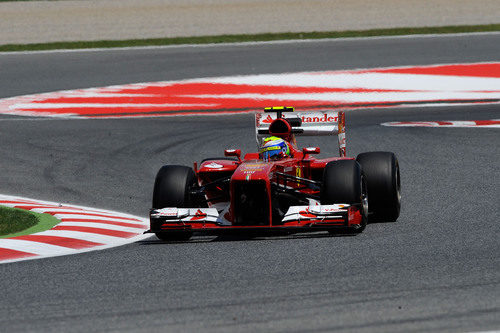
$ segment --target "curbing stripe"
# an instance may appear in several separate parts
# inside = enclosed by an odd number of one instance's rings
[[[26,240],[45,243],[55,245],[77,249],[86,248],[103,245],[104,244],[89,241],[57,236],[37,235],[25,235],[23,236],[16,237],[16,239]]]
[[[453,127],[458,128],[500,128],[500,119],[496,119],[492,120],[481,120],[441,121],[415,121],[393,122],[389,122],[380,124],[384,126],[395,127],[442,127],[449,128]]]
[[[80,214],[55,213],[57,214],[50,214],[59,219],[72,219],[70,220],[77,219],[100,220],[106,220],[118,222],[131,223],[139,223],[142,221],[135,219],[125,219],[121,217],[103,216],[98,216],[79,213]]]
[[[111,230],[123,231],[127,232],[136,233],[140,233],[144,231],[144,228],[136,228],[116,225],[104,223],[94,222],[86,222],[70,221],[66,221],[58,224],[58,226],[70,226],[85,227],[89,227],[89,223],[92,223],[91,227],[96,228]]]
[[[7,206],[25,209],[39,213],[49,213],[61,221],[58,225],[49,230],[28,235],[0,239],[0,263],[79,253],[110,248],[130,243],[151,237],[142,233],[149,227],[146,219],[123,213],[80,206],[57,203],[0,194],[0,204]]]
[[[3,261],[15,261],[25,259],[33,259],[31,258],[38,256],[35,254],[16,250],[8,249],[1,249],[0,254],[0,262]]]
[[[86,216],[90,218],[92,217],[99,218],[106,218],[124,220],[133,221],[137,221],[140,219],[134,218],[129,218],[121,216],[115,216],[107,214],[89,213],[84,212],[80,211],[60,210],[50,209],[49,210],[43,209],[34,209],[32,210],[36,212],[50,214],[56,216]]]
[[[66,237],[53,236],[33,235],[25,235],[23,236],[16,237],[16,239],[27,240],[34,242],[38,242],[67,247],[74,249],[81,249],[96,246],[104,245],[105,244],[97,243],[81,239],[70,238]]]
[[[75,251],[66,247],[44,243],[36,242],[25,240],[15,238],[10,238],[2,239],[1,247],[4,248],[21,251],[29,253],[48,256],[55,255],[62,253],[67,253],[74,252]]]
[[[293,105],[298,109],[327,108],[354,108],[381,107],[451,103],[455,104],[474,103],[500,103],[500,62],[480,62],[417,66],[410,66],[295,73],[265,74],[190,79],[186,80],[140,83],[53,92],[0,99],[0,114],[63,118],[80,118],[158,117],[165,116],[235,114],[254,111],[270,105]],[[165,99],[169,101],[169,105],[164,104]]]
[[[119,238],[112,236],[86,232],[65,230],[55,230],[51,229],[43,232],[34,234],[34,235],[51,236],[56,236],[75,239],[78,240],[85,240],[93,242],[100,243],[106,245],[111,245],[115,243]]]
[[[71,219],[65,218],[60,218],[61,222],[77,222],[98,223],[102,223],[112,225],[127,227],[143,229],[147,229],[147,227],[143,225],[125,222],[120,222],[108,220],[94,219],[81,219],[69,218]]]
[[[121,231],[112,230],[100,228],[91,227],[73,226],[64,226],[58,225],[51,229],[52,230],[59,230],[78,231],[98,234],[105,235],[122,238],[129,238],[134,236],[138,234],[137,233]]]

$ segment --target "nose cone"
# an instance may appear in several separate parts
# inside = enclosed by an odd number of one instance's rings
[[[250,161],[240,165],[234,173],[231,179],[231,211],[233,215],[233,223],[236,225],[269,225],[272,223],[271,208],[271,196],[270,181],[269,177],[273,168],[273,163],[268,163],[261,161]]]

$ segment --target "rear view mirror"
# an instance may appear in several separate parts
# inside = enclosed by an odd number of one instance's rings
[[[237,157],[239,162],[241,162],[241,157],[240,159],[241,154],[241,150],[239,149],[228,149],[224,151],[224,155],[227,157],[231,156],[235,156]]]
[[[305,147],[307,148],[303,148],[303,153],[304,155],[313,154],[319,154],[320,152],[320,148],[318,147]]]

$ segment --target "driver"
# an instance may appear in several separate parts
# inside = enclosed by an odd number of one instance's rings
[[[291,156],[290,148],[290,144],[284,140],[280,138],[275,136],[271,136],[263,139],[259,152],[259,157],[265,161],[276,160]]]

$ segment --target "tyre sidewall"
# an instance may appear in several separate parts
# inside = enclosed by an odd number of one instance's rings
[[[400,211],[400,185],[399,164],[395,155],[390,152],[368,152],[359,154],[356,160],[360,163],[367,182],[370,212],[370,222],[395,221],[399,217]]]
[[[189,192],[190,187],[195,184],[196,178],[193,170],[189,167],[177,165],[164,165],[158,172],[155,181],[153,193],[153,208],[178,207],[190,207],[191,202]]]
[[[362,202],[363,186],[365,181],[360,164],[354,160],[341,160],[328,163],[325,167],[323,175],[323,179],[321,195],[321,204],[339,204],[341,203],[353,205],[358,205],[361,209],[362,219],[360,225],[355,228],[348,228],[344,230],[332,230],[331,233],[335,234],[340,231],[351,233],[360,233],[365,229],[368,219],[363,208]]]
[[[333,204],[337,203],[354,204],[360,203],[361,193],[361,166],[354,160],[341,160],[337,161],[329,162],[325,167],[323,174],[323,180],[321,194],[321,204]]]

